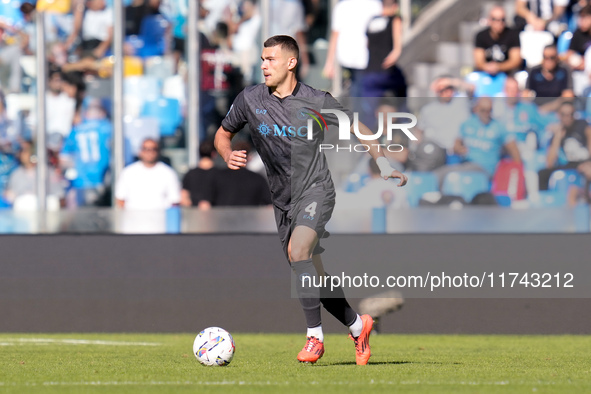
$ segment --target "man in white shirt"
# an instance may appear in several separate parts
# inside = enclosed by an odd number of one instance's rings
[[[63,81],[61,72],[56,70],[51,71],[48,85],[49,89],[46,95],[47,117],[47,129],[48,135],[56,133],[60,135],[63,139],[67,138],[71,131],[76,110],[76,100],[62,90]]]
[[[442,76],[435,79],[430,88],[437,94],[437,99],[424,106],[419,113],[417,126],[419,137],[421,141],[426,140],[430,141],[445,149],[448,154],[453,154],[453,149],[455,141],[458,135],[461,124],[468,119],[470,115],[469,100],[467,97],[455,97],[456,90],[462,82],[449,76]]]
[[[360,72],[366,69],[369,57],[366,34],[368,25],[371,20],[382,13],[382,0],[342,0],[335,5],[331,23],[331,33],[328,52],[323,74],[328,78],[332,78],[334,74],[335,59],[343,67],[349,71],[351,83],[350,97],[361,97],[360,84]]]
[[[140,160],[124,168],[116,186],[116,202],[118,207],[128,210],[165,210],[180,203],[180,182],[173,169],[158,160],[159,152],[158,142],[152,139],[147,139],[143,142],[139,156]]]
[[[308,72],[310,63],[308,54],[306,32],[308,29],[305,18],[305,10],[301,0],[272,0],[270,8],[270,36],[281,35],[287,35],[293,37],[297,42],[300,49],[300,56],[298,70],[300,78],[305,78]]]
[[[92,57],[96,59],[102,58],[110,47],[113,36],[113,10],[107,7],[105,0],[86,0],[85,6],[77,6],[74,13],[74,27],[70,36],[66,42],[66,47],[70,48],[74,43],[80,34],[81,40],[80,48],[82,51],[81,58]]]

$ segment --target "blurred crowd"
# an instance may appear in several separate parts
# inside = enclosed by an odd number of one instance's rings
[[[188,0],[125,0],[124,85],[125,171],[115,186],[110,176],[112,124],[113,13],[111,0],[7,0],[0,2],[0,206],[24,209],[35,207],[36,73],[36,20],[43,15],[48,69],[47,110],[47,148],[50,160],[49,207],[110,206],[113,195],[119,207],[164,208],[177,205],[205,208],[233,205],[269,205],[268,190],[257,153],[252,152],[248,170],[233,172],[220,169],[210,140],[237,93],[246,86],[260,82],[261,11],[257,0],[204,0],[199,2],[199,30],[201,74],[200,109],[200,163],[194,170],[184,166],[185,131],[187,63],[186,58]],[[590,94],[591,50],[591,5],[585,0],[514,0],[514,20],[507,18],[507,2],[490,8],[483,19],[482,30],[473,36],[473,67],[460,76],[440,75],[431,82],[430,100],[408,98],[407,77],[398,63],[403,51],[403,25],[397,0],[340,0],[329,15],[329,0],[270,0],[270,35],[285,34],[295,37],[301,49],[299,77],[311,83],[331,80],[341,66],[345,96],[368,98],[361,110],[364,121],[375,128],[378,113],[413,111],[418,117],[417,142],[400,135],[392,142],[404,146],[403,152],[387,152],[392,164],[411,174],[407,190],[392,188],[392,196],[381,202],[399,207],[453,203],[503,205],[525,203],[535,206],[576,204],[588,199],[591,138],[586,99]],[[341,186],[346,193],[356,193],[372,185],[374,165],[364,156],[356,170]],[[251,153],[247,137],[237,141]]]

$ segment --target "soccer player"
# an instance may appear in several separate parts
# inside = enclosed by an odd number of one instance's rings
[[[323,108],[337,109],[345,112],[351,122],[353,114],[341,106],[329,93],[315,89],[296,80],[299,51],[297,43],[291,36],[272,36],[265,41],[261,59],[265,83],[245,88],[237,97],[215,135],[215,146],[229,168],[236,170],[246,166],[246,151],[232,149],[231,140],[247,123],[251,126],[253,142],[265,165],[269,180],[277,225],[284,252],[298,280],[296,289],[307,323],[307,343],[297,357],[300,362],[315,363],[324,353],[323,334],[321,322],[321,305],[341,322],[348,327],[356,349],[356,364],[366,365],[370,357],[369,336],[374,322],[369,315],[359,316],[348,303],[341,288],[331,291],[303,285],[303,278],[326,275],[321,261],[319,239],[328,236],[324,228],[331,216],[334,205],[335,191],[325,156],[319,148],[324,138],[320,127],[314,127],[312,140],[307,138],[306,125],[306,111],[315,106],[317,111]],[[392,168],[377,146],[372,146],[369,152],[376,159],[383,178],[400,178],[399,187],[407,183],[407,177]],[[360,122],[359,131],[366,135],[374,134]],[[337,119],[326,116],[328,122],[338,124]]]

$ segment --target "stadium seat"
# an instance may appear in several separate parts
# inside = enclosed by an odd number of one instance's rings
[[[466,202],[471,202],[475,195],[480,193],[489,191],[489,182],[488,177],[484,173],[473,171],[455,171],[446,175],[442,187],[442,193],[445,195],[461,196]]]
[[[133,56],[125,56],[123,64],[124,70],[124,77],[139,76],[143,75],[144,72],[143,67],[143,62],[141,58]]]
[[[467,82],[475,85],[474,96],[479,97],[497,97],[502,94],[504,87],[506,78],[506,74],[502,73],[492,76],[483,72],[473,72],[468,74],[466,78]]]
[[[583,187],[584,183],[583,178],[577,170],[573,169],[568,169],[564,170],[557,170],[552,173],[549,180],[549,190],[566,193],[571,186]]]
[[[11,204],[7,201],[4,198],[0,197],[0,209],[7,209],[11,208]]]
[[[38,0],[36,4],[36,8],[37,12],[47,12],[65,14],[69,13],[71,10],[71,0]]]
[[[493,177],[491,191],[495,196],[507,196],[512,200],[523,200],[526,196],[526,186],[523,165],[510,160],[504,159],[498,164]]]
[[[462,158],[460,155],[454,154],[447,154],[446,159],[446,165],[449,165],[458,164],[462,162]]]
[[[133,76],[124,79],[124,88],[123,86],[125,96],[132,96],[140,98],[147,100],[160,96],[161,89],[161,85],[158,78],[147,76]]]
[[[176,129],[180,124],[182,120],[179,101],[171,98],[160,97],[155,99],[147,100],[144,104],[142,112],[142,116],[153,116],[159,119],[160,133],[161,136],[170,136],[174,135]]]
[[[90,97],[102,98],[109,97],[113,97],[113,84],[111,80],[98,78],[93,78],[86,81],[86,95]]]
[[[163,97],[172,98],[177,99],[183,108],[186,104],[187,98],[186,85],[182,76],[177,75],[169,77],[164,80],[162,92]]]
[[[569,31],[564,31],[559,37],[557,43],[557,49],[559,54],[561,55],[566,53],[568,49],[573,36],[573,33]]]
[[[350,193],[355,193],[359,191],[367,182],[371,177],[367,174],[352,173],[348,177],[344,187],[345,192]]]
[[[0,21],[12,25],[19,23],[23,21],[23,17],[20,8],[21,4],[21,0],[2,0],[0,3]]]
[[[567,198],[566,194],[555,190],[548,190],[544,191],[541,191],[536,195],[530,199],[530,207],[534,208],[562,207],[565,206],[567,202]]]
[[[171,57],[161,56],[154,56],[145,59],[145,75],[150,76],[158,78],[162,80],[174,76],[174,67],[175,69],[174,61]]]
[[[551,32],[543,31],[523,31],[519,34],[521,46],[521,56],[526,62],[526,66],[529,68],[540,65],[543,59],[543,49],[548,45],[554,44],[554,37]]]
[[[408,182],[406,186],[407,196],[408,202],[411,207],[417,207],[420,199],[425,193],[430,192],[438,191],[438,181],[436,176],[430,172],[413,172],[408,174]]]
[[[124,133],[126,138],[129,142],[131,151],[134,156],[138,156],[142,142],[148,138],[152,138],[156,140],[160,140],[160,133],[159,118],[147,117],[135,118],[128,116],[124,118]]]
[[[143,41],[143,46],[139,48],[138,55],[142,57],[159,56],[164,55],[166,48],[166,32],[170,25],[170,24],[164,16],[160,15],[146,16],[142,20],[139,37]]]

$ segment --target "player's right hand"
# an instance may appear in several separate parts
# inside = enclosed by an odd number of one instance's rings
[[[246,160],[247,154],[246,150],[236,150],[232,152],[227,162],[228,168],[232,169],[233,170],[237,170],[246,166],[247,158]]]

